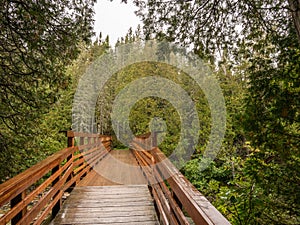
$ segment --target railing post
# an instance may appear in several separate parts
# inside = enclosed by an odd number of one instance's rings
[[[85,139],[84,141],[84,137],[80,137],[80,141],[79,145],[84,145]]]
[[[57,214],[59,211],[61,207],[62,202],[60,198],[57,203],[56,203],[52,209],[52,217],[54,218]],[[52,183],[52,187],[56,187],[54,186],[59,182],[60,178],[60,174]],[[53,174],[60,169],[60,164],[56,166],[52,169],[52,174]],[[61,190],[59,189],[55,195],[54,194],[53,198],[54,200],[56,196],[59,195]]]
[[[72,131],[68,131],[67,134],[67,143],[68,147],[74,147],[75,142],[74,139],[74,134]],[[56,203],[52,209],[52,217],[54,218],[58,213],[61,207],[62,203],[62,199],[60,198],[57,203]],[[52,187],[56,187],[55,186],[59,181],[61,177],[61,175],[59,175],[52,183]],[[59,162],[59,165],[55,166],[52,170],[52,174],[53,174],[59,170],[61,166]],[[62,190],[60,188],[55,195],[54,194],[53,198],[54,200],[56,196],[59,195]],[[67,157],[67,161],[72,160],[73,156],[73,153]],[[67,179],[66,181],[69,181],[72,177],[72,173]]]
[[[93,141],[93,137],[88,137],[88,138],[87,142],[88,140],[88,145],[94,144],[93,143],[92,139]],[[92,167],[91,168],[88,162],[89,161],[86,161],[88,167],[90,167],[89,170],[82,176],[86,176],[89,171],[91,171]],[[88,152],[91,148],[92,147],[88,147]],[[94,154],[93,152],[92,154]]]
[[[80,137],[80,143],[79,144],[80,146],[85,145],[85,141],[86,143],[85,138],[86,137]],[[80,179],[76,181],[76,185],[80,180],[82,180],[85,175],[86,177],[86,173],[85,173],[81,175],[82,176],[78,178]],[[87,151],[86,150],[86,147],[85,149],[80,150],[83,152]],[[79,167],[83,165],[84,163],[85,162],[82,163],[78,165]],[[84,157],[82,156],[78,159],[82,159]],[[89,142],[89,136],[88,138],[88,144]]]
[[[71,134],[67,134],[67,147],[74,147],[75,145],[75,140],[74,133],[69,133]],[[73,160],[74,152],[72,149],[72,153],[67,157],[67,162],[71,160],[72,160],[72,163],[73,164]],[[66,182],[70,181],[73,177],[74,176],[73,171],[68,177],[66,181]],[[75,184],[75,182],[67,189],[68,193],[70,191],[74,188]],[[74,166],[72,165],[70,165],[72,166]]]
[[[26,194],[25,190],[24,192],[21,193],[14,198],[12,199],[10,203],[12,209],[15,206],[25,198]],[[22,211],[19,212],[16,216],[12,218],[11,223],[13,225],[17,224],[22,218],[25,214],[27,210],[26,206]]]
[[[75,140],[74,136],[68,136],[67,145],[67,147],[72,147],[75,145],[74,141],[75,143],[74,139]]]
[[[155,148],[157,147],[157,132],[154,131],[152,137],[152,146],[150,147]]]

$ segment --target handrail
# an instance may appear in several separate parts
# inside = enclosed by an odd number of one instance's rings
[[[143,143],[149,137],[150,135],[138,136],[132,143],[131,149],[133,152],[145,175],[152,190],[152,193],[157,207],[160,220],[162,224],[190,224],[184,214],[184,210],[188,214],[196,225],[230,225],[229,221],[192,185],[157,147],[153,147],[150,151],[142,148],[149,143]],[[155,139],[155,134],[151,137]]]
[[[40,224],[49,219],[57,214],[61,206],[63,196],[65,191],[75,186],[91,169],[94,164],[95,164],[110,151],[111,141],[112,137],[95,134],[87,134],[68,131],[66,133],[68,140],[68,147],[54,154],[23,172],[0,185],[0,206],[7,205],[9,209],[0,219],[0,224]],[[74,139],[79,137],[79,142]]]

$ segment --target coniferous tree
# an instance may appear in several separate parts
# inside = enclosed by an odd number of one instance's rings
[[[24,158],[32,153],[27,143],[34,140],[35,136],[41,132],[36,129],[38,120],[55,104],[64,90],[68,88],[72,78],[65,73],[66,66],[76,58],[79,52],[79,44],[82,42],[89,42],[92,35],[93,17],[93,10],[94,0],[65,1],[26,1],[0,0],[0,7],[0,101],[0,156],[3,168],[1,168],[1,178],[20,172],[20,168],[25,169],[29,164],[36,162],[29,156],[27,163],[22,163]],[[14,166],[13,165],[24,164],[23,167]],[[33,151],[38,152],[38,148]]]

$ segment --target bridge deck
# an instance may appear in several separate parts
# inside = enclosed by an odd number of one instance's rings
[[[96,165],[92,171],[88,173],[86,177],[81,181],[78,184],[66,201],[64,202],[63,207],[52,223],[53,224],[111,224],[109,225],[126,224],[159,224],[154,206],[153,200],[151,196],[144,177],[133,154],[128,150],[112,150],[109,154]]]
[[[125,185],[121,186],[110,186],[76,187],[65,203],[63,207],[52,223],[53,224],[97,224],[124,225],[126,224],[135,225],[145,224],[150,225],[159,224],[156,214],[152,198],[147,186],[143,185]]]
[[[77,185],[80,186],[101,186],[122,185],[134,185],[147,184],[145,177],[144,177],[140,168],[134,156],[131,151],[127,150],[112,150],[109,154],[96,165],[92,171],[88,173],[86,177]]]

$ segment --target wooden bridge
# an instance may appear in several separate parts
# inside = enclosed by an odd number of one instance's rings
[[[230,224],[221,214],[176,168],[157,147],[147,150],[150,145],[148,135],[140,136],[133,141],[130,150],[112,150],[111,137],[92,134],[75,133],[67,131],[68,147],[58,152],[13,178],[0,185],[0,206],[6,210],[0,219],[0,224],[98,224],[123,225],[182,224],[226,225]]]

